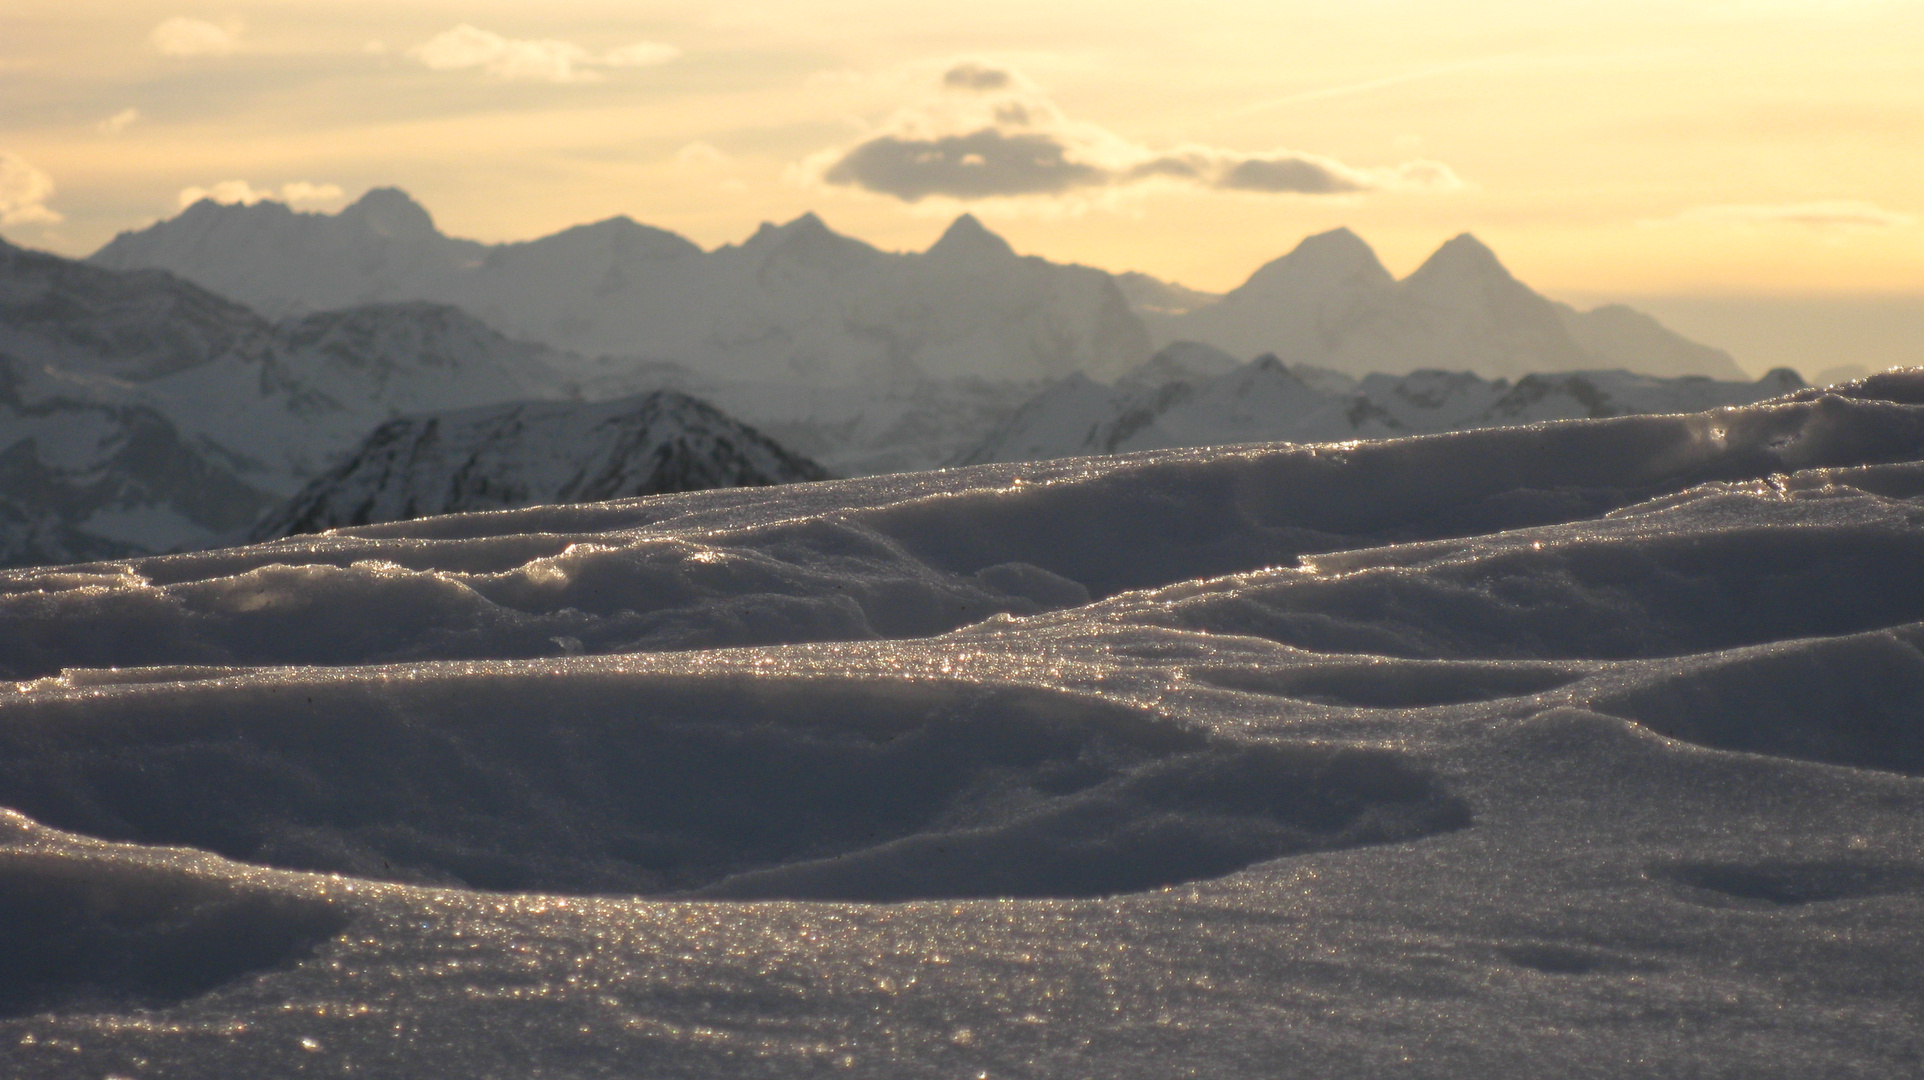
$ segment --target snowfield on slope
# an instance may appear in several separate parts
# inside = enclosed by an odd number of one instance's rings
[[[227,550],[0,573],[0,845],[0,1069],[10,1076],[1123,1077],[1914,1076],[1924,1053],[1924,428],[1924,372],[1705,413],[1569,421],[1375,442],[1153,452],[428,518]]]

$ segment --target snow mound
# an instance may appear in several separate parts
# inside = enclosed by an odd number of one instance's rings
[[[279,678],[91,691],[43,703],[41,736],[9,726],[0,762],[0,801],[58,828],[149,844],[190,845],[259,864],[495,889],[893,900],[923,897],[1100,895],[1211,877],[1292,852],[1407,839],[1466,824],[1466,809],[1390,752],[1220,742],[1154,715],[1055,694],[942,684],[734,682],[603,673],[560,683],[544,668],[421,671],[398,692],[373,693],[353,678]]]
[[[1406,656],[1633,655],[1744,643],[1791,626],[1818,633],[1865,628],[1875,612],[1906,611],[1917,591],[1899,583],[1856,602],[1846,593],[1758,621],[1715,602],[1720,582],[1772,578],[1829,542],[1868,561],[1913,549],[1900,509],[1862,494],[1864,516],[1815,532],[1798,515],[1838,503],[1818,491],[1779,500],[1773,474],[1916,458],[1924,444],[1924,407],[1816,393],[1803,399],[1687,415],[1629,417],[1368,443],[1160,453],[657,498],[511,510],[369,526],[249,548],[151,558],[93,570],[15,571],[0,580],[0,658],[15,678],[120,664],[340,663],[614,652],[935,635],[1000,614],[1029,615],[1193,579],[1290,566],[1307,555],[1318,574],[1277,573],[1168,606],[1165,614],[1217,632],[1255,633],[1311,648],[1365,649]],[[1708,576],[1699,596],[1672,595],[1663,576],[1613,585],[1625,564]],[[1496,590],[1507,574],[1535,595],[1570,607],[1512,603]],[[1818,597],[1830,571],[1822,561],[1798,569],[1805,594]],[[1513,530],[1561,525],[1568,529],[1533,537]],[[1726,551],[1729,568],[1692,551]]]
[[[0,947],[6,978],[0,981],[0,1019],[44,1012],[116,1012],[169,1007],[252,975],[298,961],[347,925],[346,915],[322,901],[280,894],[217,877],[97,859],[83,860],[11,851],[0,854]]]
[[[231,549],[0,573],[0,751],[0,882],[0,1072],[31,1078],[311,1074],[665,1076],[1371,1076],[1912,1076],[1924,983],[1924,687],[1924,371],[1702,412],[1573,420],[1373,442],[1180,450],[450,515]]]

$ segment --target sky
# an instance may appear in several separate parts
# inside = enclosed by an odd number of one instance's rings
[[[1916,0],[1728,0],[1721,2],[1431,0],[1201,0],[1180,6],[1122,0],[931,5],[879,0],[549,0],[541,4],[478,0],[8,0],[0,9],[0,231],[11,241],[79,256],[200,196],[283,199],[302,209],[335,210],[373,185],[398,184],[427,206],[447,233],[491,241],[528,238],[622,213],[714,247],[813,209],[838,230],[890,249],[923,249],[956,213],[971,210],[1022,251],[1224,291],[1310,233],[1350,225],[1401,275],[1456,232],[1475,232],[1525,281],[1553,296],[1839,301],[1904,308],[1924,289],[1924,6]]]

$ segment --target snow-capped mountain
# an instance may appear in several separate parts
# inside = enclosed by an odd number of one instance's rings
[[[1534,423],[1549,420],[1688,412],[1761,401],[1801,389],[1805,382],[1794,372],[1780,368],[1755,381],[1719,381],[1701,377],[1660,378],[1613,370],[1529,374],[1515,381],[1483,378],[1471,372],[1420,370],[1404,375],[1374,373],[1358,381],[1342,373],[1265,356],[1221,375],[1183,374],[1183,357],[1212,356],[1193,343],[1176,343],[1133,376],[1110,386],[1078,375],[1058,382],[1024,405],[1000,431],[958,459],[960,463],[1018,461],[1174,447],[1225,445],[1263,441],[1316,442],[1382,438]]]
[[[1727,381],[1745,378],[1728,354],[1681,338],[1647,316],[1615,304],[1586,313],[1544,298],[1513,277],[1489,248],[1467,233],[1448,241],[1406,279],[1396,281],[1365,242],[1346,228],[1308,237],[1290,253],[1260,268],[1241,286],[1209,304],[1164,283],[1162,293],[1140,282],[1133,287],[1139,311],[1158,342],[1193,339],[1244,357],[1272,352],[1291,364],[1310,364],[1359,376],[1375,372],[1401,374],[1421,369],[1465,370],[1491,377],[1618,367],[1659,376],[1704,375]]]
[[[353,453],[261,520],[252,533],[257,540],[363,524],[405,520],[434,515],[548,504],[586,502],[725,487],[747,487],[826,479],[826,471],[702,401],[671,391],[659,391],[635,398],[597,403],[523,403],[408,416],[382,424]]]
[[[526,243],[485,246],[440,235],[425,210],[396,189],[375,189],[339,214],[296,213],[280,205],[222,206],[204,200],[171,220],[119,236],[92,258],[102,267],[161,267],[276,315],[400,298],[457,304],[510,335],[589,355],[672,360],[716,378],[853,381],[904,375],[1022,380],[1060,377],[1078,369],[1112,377],[1141,363],[1151,352],[1145,330],[1108,273],[1019,255],[966,214],[927,253],[888,253],[835,233],[811,213],[783,225],[766,224],[745,242],[706,252],[677,235],[618,217]]]
[[[418,302],[376,305],[288,318],[277,323],[163,271],[115,271],[0,244],[0,451],[5,457],[6,536],[0,557],[13,562],[75,559],[205,546],[245,528],[261,510],[294,492],[383,420],[420,410],[569,396],[568,361],[548,349],[509,340],[456,308]]]

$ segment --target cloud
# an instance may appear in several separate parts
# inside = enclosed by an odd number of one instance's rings
[[[55,192],[53,180],[49,175],[18,156],[8,153],[0,153],[0,225],[25,224],[57,224],[65,218],[45,205]]]
[[[141,114],[137,109],[129,107],[99,122],[95,128],[104,135],[117,135],[141,118]]]
[[[942,78],[943,85],[950,88],[977,91],[990,91],[1004,89],[1014,82],[1011,73],[1005,70],[985,67],[974,63],[966,62],[947,70]]]
[[[1692,223],[1754,225],[1785,224],[1824,228],[1885,228],[1911,225],[1917,220],[1912,215],[1891,211],[1863,201],[1832,200],[1785,204],[1725,205],[1698,206],[1681,212],[1672,220]]]
[[[226,56],[238,51],[241,45],[238,28],[225,28],[206,21],[184,17],[174,17],[160,23],[150,32],[149,41],[163,55],[177,57]]]
[[[934,194],[963,199],[1038,194],[1053,194],[1106,183],[1105,170],[1069,159],[1066,147],[1044,134],[1005,134],[992,128],[966,134],[932,139],[905,139],[887,135],[858,145],[832,165],[822,176],[830,184],[857,186],[912,202]]]
[[[1093,125],[1075,122],[1017,72],[965,62],[948,68],[940,77],[936,93],[917,105],[898,111],[875,134],[853,145],[823,151],[802,164],[802,174],[822,184],[857,188],[911,202],[932,198],[975,200],[991,198],[1060,197],[1077,192],[1157,184],[1225,191],[1308,196],[1350,195],[1381,191],[1451,191],[1463,185],[1451,169],[1438,161],[1411,161],[1387,167],[1357,168],[1326,157],[1284,150],[1248,153],[1199,145],[1157,152]]]
[[[680,56],[680,50],[670,45],[642,42],[596,54],[572,42],[553,39],[512,39],[464,23],[409,50],[409,54],[430,69],[440,71],[480,70],[497,78],[565,83],[598,81],[602,76],[598,68],[638,67],[664,63]]]
[[[206,199],[223,204],[251,205],[265,200],[276,199],[291,206],[321,204],[340,201],[344,198],[344,191],[337,185],[294,181],[282,185],[278,192],[272,189],[256,190],[246,180],[224,180],[206,187],[192,186],[182,189],[179,194],[179,205],[184,208]]]

